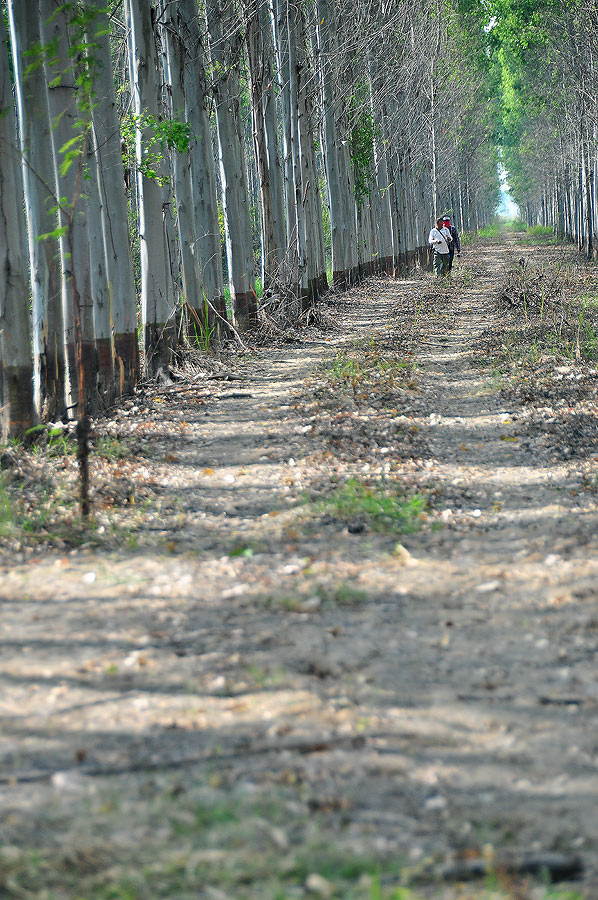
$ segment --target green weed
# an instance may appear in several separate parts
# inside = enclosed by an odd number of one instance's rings
[[[342,351],[337,354],[327,371],[327,376],[335,387],[342,387],[350,389],[356,398],[358,390],[372,389],[390,391],[395,388],[412,390],[416,387],[414,379],[416,368],[415,361],[385,356],[376,351],[375,338],[372,337],[349,354]]]
[[[527,223],[523,220],[518,218],[518,219],[505,220],[504,226],[505,230],[511,232],[520,233],[527,232],[528,228]]]
[[[361,521],[365,523],[374,531],[385,533],[409,533],[415,531],[420,524],[420,516],[427,504],[426,498],[419,494],[407,498],[395,484],[381,484],[373,487],[352,478],[335,491],[329,499],[319,502],[320,509],[331,513],[343,522]]]
[[[499,237],[501,229],[499,224],[495,223],[491,223],[478,230],[478,236],[484,238],[495,239]]]
[[[118,460],[123,459],[131,455],[130,449],[124,441],[116,437],[106,435],[97,439],[94,448],[95,453],[101,458],[109,460]]]
[[[535,225],[527,228],[526,233],[529,236],[537,237],[542,236],[554,236],[554,230],[552,226]]]
[[[343,606],[355,606],[360,605],[367,600],[367,592],[363,590],[359,589],[348,583],[344,582],[336,587],[334,591],[334,599],[337,604]]]

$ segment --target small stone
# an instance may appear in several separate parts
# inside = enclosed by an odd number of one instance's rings
[[[83,583],[88,585],[92,584],[96,581],[97,577],[96,572],[91,571],[84,574],[82,578]]]
[[[335,891],[334,885],[318,873],[313,873],[308,876],[305,885],[305,887],[308,892],[327,900],[332,897]]]
[[[360,521],[352,521],[347,526],[347,530],[349,534],[358,534],[362,533],[365,529],[365,524]]]
[[[407,566],[413,564],[414,560],[411,554],[401,543],[397,543],[394,548],[393,554],[398,560],[401,564]]]
[[[141,653],[140,651],[134,651],[125,658],[124,662],[124,666],[130,668],[137,664],[139,660]]]
[[[482,513],[480,509],[474,509],[471,514],[474,518],[478,518],[481,517]]]
[[[476,586],[475,591],[482,594],[490,593],[496,590],[500,587],[500,581],[490,581]]]
[[[50,780],[51,785],[57,790],[63,792],[73,792],[83,790],[87,784],[87,779],[82,773],[76,770],[56,771],[51,777]]]
[[[312,596],[307,599],[298,605],[298,612],[314,612],[318,611],[321,607],[322,603],[321,598],[316,596]]]
[[[437,811],[442,810],[446,808],[447,804],[446,798],[440,795],[434,795],[427,798],[425,802],[424,807],[427,811]]]

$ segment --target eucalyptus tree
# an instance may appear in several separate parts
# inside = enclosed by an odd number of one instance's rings
[[[147,0],[125,0],[129,40],[130,76],[135,116],[135,135],[139,221],[141,282],[141,317],[146,371],[151,374],[170,362],[176,335],[175,312],[170,284],[170,253],[172,243],[167,232],[167,204],[163,188],[168,182],[168,166],[156,135],[156,130],[162,118],[160,99],[160,77],[156,44],[154,9]]]
[[[179,20],[180,6],[166,0],[160,0],[158,7],[161,39],[164,50],[164,73],[166,79],[169,103],[169,112],[177,137],[173,147],[172,158],[180,264],[184,301],[192,311],[191,331],[197,328],[197,323],[206,320],[200,281],[200,265],[198,257],[191,172],[191,153],[189,143],[189,126],[186,119],[185,80],[185,52],[183,21]]]
[[[274,50],[269,8],[266,0],[244,0],[244,18],[250,88],[254,153],[259,177],[261,218],[261,252],[262,284],[265,292],[279,278],[286,252],[286,239],[284,215],[284,198],[282,172],[278,144],[278,126],[274,72]]]
[[[209,91],[206,54],[205,49],[206,36],[203,29],[203,19],[198,13],[197,0],[180,0],[178,12],[180,29],[184,40],[184,91],[186,118],[190,128],[191,171],[195,236],[200,265],[201,286],[210,310],[208,318],[215,316],[215,323],[218,328],[226,327],[227,313],[224,292],[215,161],[212,146],[209,109]]]
[[[61,289],[61,273],[57,238],[53,235],[56,225],[56,199],[52,154],[47,152],[51,140],[46,85],[40,53],[41,38],[39,16],[32,13],[28,5],[18,0],[8,0],[14,82],[18,109],[20,145],[23,163],[23,179],[27,222],[32,304],[32,339],[34,366],[34,395],[37,414],[52,419],[63,416],[66,407],[64,341]]]
[[[235,324],[245,327],[254,323],[257,317],[257,301],[247,183],[240,120],[240,71],[243,34],[241,30],[239,13],[234,0],[206,0],[205,7],[212,68],[221,188],[229,282]]]
[[[12,436],[21,437],[34,423],[34,416],[28,306],[29,289],[27,268],[28,254],[23,211],[24,203],[20,149],[17,142],[16,121],[12,90],[11,69],[4,20],[0,17],[0,252],[3,262],[0,284],[0,422],[3,441]]]
[[[113,355],[114,383],[110,393],[130,393],[136,384],[139,372],[139,349],[137,337],[137,303],[129,231],[124,169],[121,145],[121,136],[111,55],[109,23],[106,11],[97,0],[89,5],[94,9],[93,36],[95,61],[92,118],[93,122],[94,158],[90,162],[90,170],[95,166],[93,175],[97,177],[105,258],[105,283],[108,293],[109,312],[114,335],[110,351]]]
[[[296,236],[296,214],[295,205],[296,201],[293,172],[293,158],[291,142],[292,129],[291,116],[291,92],[289,74],[289,48],[286,29],[288,0],[271,0],[271,20],[276,60],[276,73],[279,96],[280,114],[280,126],[283,173],[284,202],[286,229],[286,241],[287,255],[290,261],[295,256]]]
[[[572,2],[564,5],[548,0],[539,0],[530,7],[520,7],[511,0],[493,0],[488,9],[497,25],[491,29],[489,41],[501,79],[503,106],[503,150],[513,195],[530,224],[552,225],[572,239],[589,256],[596,254],[597,212],[597,191],[595,174],[598,157],[598,73],[595,61],[598,50],[598,9],[595,2]]]
[[[57,7],[54,0],[40,0],[39,9],[48,102],[52,127],[50,132],[58,213],[62,272],[62,302],[67,368],[67,385],[71,386],[67,399],[67,409],[76,410],[78,418],[98,408],[97,380],[98,362],[94,326],[94,313],[91,289],[91,264],[89,248],[85,163],[89,146],[93,58],[86,41],[84,29],[88,22],[86,15],[72,15],[69,5]]]

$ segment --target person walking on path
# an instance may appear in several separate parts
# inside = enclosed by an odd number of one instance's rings
[[[452,240],[449,244],[449,272],[452,270],[454,257],[456,251],[458,256],[460,256],[460,242],[456,226],[450,224],[450,216],[443,216],[443,227],[448,229],[451,236]]]
[[[428,239],[428,243],[432,246],[434,253],[434,268],[436,275],[441,277],[449,274],[449,246],[452,242],[452,238],[449,230],[443,226],[443,221],[440,217],[436,222],[436,226],[431,228]]]

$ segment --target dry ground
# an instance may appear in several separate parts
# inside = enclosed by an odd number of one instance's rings
[[[598,609],[595,369],[574,360],[519,357],[509,337],[512,322],[495,305],[501,268],[522,254],[532,260],[566,251],[489,244],[466,251],[452,284],[440,286],[428,275],[406,281],[374,280],[327,305],[324,328],[298,332],[294,342],[235,356],[218,368],[229,380],[195,376],[143,392],[99,426],[94,466],[94,530],[84,535],[71,520],[73,456],[61,456],[8,453],[5,507],[16,494],[37,498],[23,530],[6,511],[1,572],[0,897],[242,900],[421,898],[598,898]]]

